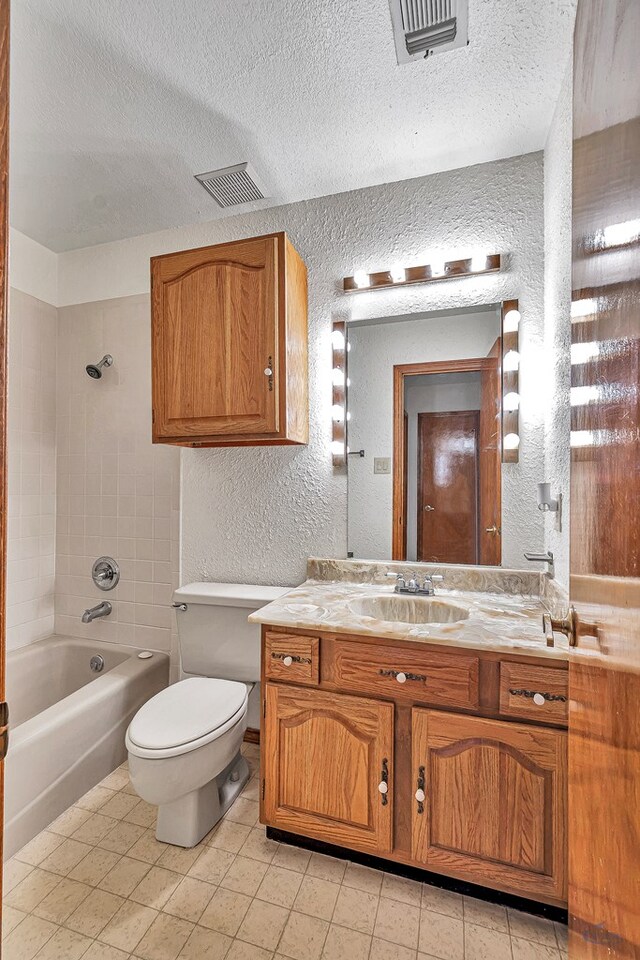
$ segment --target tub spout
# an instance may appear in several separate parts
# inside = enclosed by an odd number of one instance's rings
[[[84,611],[81,619],[83,623],[89,623],[98,618],[105,617],[109,615],[112,611],[112,606],[110,602],[104,601],[97,605]]]

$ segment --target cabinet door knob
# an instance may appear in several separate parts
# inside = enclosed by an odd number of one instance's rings
[[[269,377],[272,376],[273,372],[272,368],[268,367],[267,366],[264,370],[264,374]]]
[[[293,661],[293,660],[292,656],[288,655],[283,658],[283,664],[288,667],[292,665]]]
[[[380,794],[384,795],[388,793],[388,783],[384,781],[381,781],[378,785],[378,790]]]
[[[407,679],[407,675],[403,672],[399,672],[396,677],[397,682],[403,684],[401,683],[405,683]]]
[[[545,703],[545,697],[540,693],[536,692],[532,698],[534,703],[539,706],[543,706]]]
[[[426,795],[424,790],[419,788],[415,793],[415,798],[418,803],[424,803]]]

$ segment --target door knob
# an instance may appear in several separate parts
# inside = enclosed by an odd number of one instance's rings
[[[569,644],[572,648],[577,643],[576,628],[576,615],[575,608],[571,606],[566,617],[562,618],[554,618],[549,614],[544,614],[542,618],[543,631],[545,635],[548,646],[554,646],[554,641],[553,636],[554,632],[559,632],[564,634],[569,640]]]
[[[435,510],[435,509],[432,505],[428,504],[427,503],[424,507],[424,511],[431,512]]]
[[[485,532],[489,534],[495,535],[499,535],[501,531],[499,527],[498,528],[495,524],[491,526],[486,528],[485,527]]]

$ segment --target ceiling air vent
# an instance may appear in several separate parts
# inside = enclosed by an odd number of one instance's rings
[[[468,0],[390,0],[391,15],[398,63],[402,64],[427,57],[434,53],[466,46],[468,39]]]
[[[225,208],[258,200],[264,199],[265,195],[253,171],[247,162],[194,176],[214,199],[221,208]]]

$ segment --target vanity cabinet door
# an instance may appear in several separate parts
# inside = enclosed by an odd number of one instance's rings
[[[562,731],[417,709],[412,710],[412,759],[414,779],[412,842],[414,860],[432,870],[528,897],[557,902],[566,900],[566,733]]]
[[[264,782],[261,818],[267,825],[343,846],[353,846],[375,853],[389,853],[392,847],[394,709],[393,704],[357,697],[266,683],[262,762]]]

